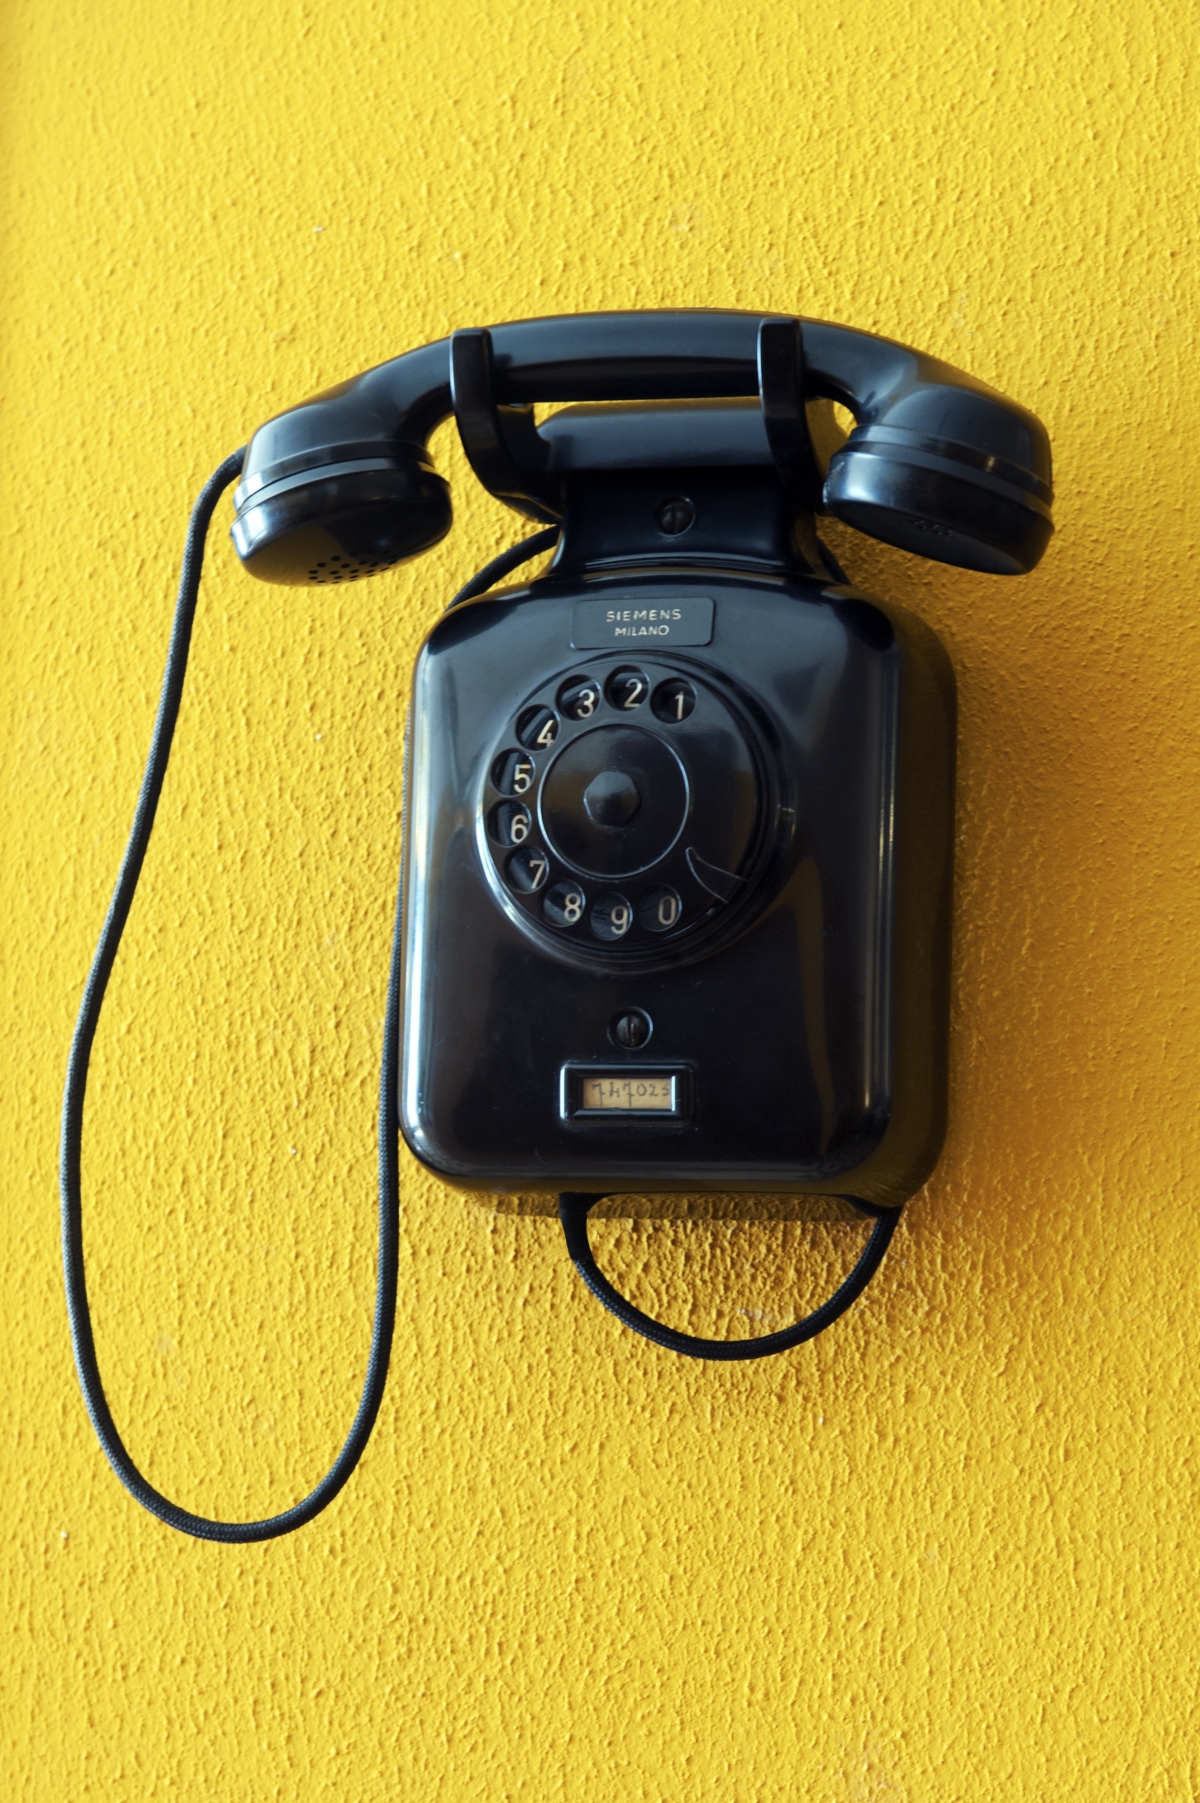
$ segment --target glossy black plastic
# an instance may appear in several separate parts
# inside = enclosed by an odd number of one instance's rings
[[[946,562],[1009,575],[1033,567],[1051,533],[1049,442],[1036,418],[958,373],[897,344],[791,316],[717,313],[601,314],[468,330],[383,365],[267,422],[245,453],[232,536],[247,569],[271,582],[337,586],[432,547],[452,522],[448,490],[427,459],[428,435],[451,410],[478,480],[518,512],[562,525],[551,572],[521,590],[480,596],[497,563],[465,587],[420,650],[410,714],[402,891],[387,1012],[382,1080],[379,1287],[370,1368],[351,1435],[327,1476],[298,1507],[261,1523],[212,1522],[171,1505],[132,1465],[103,1397],[84,1285],[78,1174],[82,1112],[92,1037],[153,821],[182,688],[206,527],[240,454],[219,468],[193,512],[163,694],[135,823],[73,1041],[63,1121],[64,1262],[81,1385],[106,1454],[133,1494],[163,1520],[207,1539],[253,1541],[298,1527],[338,1492],[366,1443],[382,1391],[395,1302],[398,1186],[392,1097],[409,1147],[434,1170],[468,1188],[556,1198],[571,1256],[591,1290],[628,1325],[672,1351],[716,1360],[763,1356],[812,1338],[850,1305],[880,1261],[902,1204],[934,1168],[945,1126],[955,702],[952,671],[936,637],[906,613],[826,581],[812,514],[827,509],[878,537]],[[789,1328],[744,1342],[698,1340],[654,1321],[623,1299],[597,1268],[586,1235],[593,1203],[651,1192],[700,1214],[732,1196],[761,1217],[763,1193],[879,1214],[859,1264],[824,1306]],[[538,430],[534,402],[581,402]],[[835,423],[838,401],[856,417],[848,438]]]
[[[408,458],[364,460],[327,465],[316,478],[311,472],[296,473],[268,485],[263,483],[247,497],[243,483],[241,509],[231,530],[235,546],[248,571],[276,584],[314,586],[358,580],[432,548],[449,531],[452,515],[448,486],[415,450]]]
[[[856,1194],[883,1206],[899,1205],[932,1170],[944,1130],[954,707],[953,675],[937,639],[911,616],[818,578],[805,566],[805,532],[763,534],[761,521],[783,519],[773,466],[585,473],[589,454],[579,446],[565,482],[566,522],[552,572],[526,587],[460,605],[429,634],[414,672],[406,811],[402,1131],[419,1158],[460,1186],[511,1192]],[[607,1113],[578,1105],[586,1072],[672,1077],[678,1108]],[[571,638],[579,600],[604,602],[648,636],[579,651]],[[663,491],[697,492],[695,556],[652,526]],[[673,646],[658,623],[698,601],[713,603],[709,643]],[[731,480],[744,501],[707,541],[703,521]],[[648,539],[637,564],[626,563],[640,530]]]
[[[450,341],[451,398],[463,446],[475,474],[484,486],[519,512],[545,523],[560,520],[562,509],[556,483],[546,480],[548,456],[536,430],[532,407],[501,407],[496,399],[490,332],[483,330],[465,330],[454,333]]]
[[[267,422],[250,443],[238,498],[234,539],[249,568],[275,581],[310,582],[319,564],[311,532],[331,532],[342,554],[377,564],[416,554],[447,530],[448,502],[424,458],[429,432],[458,405],[463,442],[481,480],[516,510],[541,519],[557,519],[566,504],[545,438],[526,410],[535,402],[673,400],[757,396],[772,457],[794,507],[824,509],[881,538],[942,561],[1002,574],[1031,569],[1051,534],[1050,452],[1046,433],[1035,416],[948,366],[901,345],[838,326],[777,315],[682,311],[585,315],[517,322],[462,334],[396,358]],[[352,540],[341,539],[346,481],[362,482],[379,470],[392,473],[400,490],[357,488],[345,514]],[[832,423],[831,403],[846,405],[857,424],[847,440]]]
[[[792,316],[701,312],[574,316],[473,329],[389,362],[267,423],[247,451],[233,536],[249,567],[278,581],[348,581],[432,544],[449,526],[449,496],[427,460],[428,434],[452,411],[477,478],[518,513],[562,524],[552,570],[527,587],[462,603],[429,634],[414,675],[406,817],[402,1129],[417,1155],[454,1182],[495,1192],[849,1194],[892,1208],[924,1181],[936,1158],[944,1123],[954,710],[953,676],[936,638],[904,612],[827,581],[813,515],[829,511],[875,536],[950,564],[1013,575],[1036,564],[1052,532],[1049,443],[1034,415],[947,366],[891,341]],[[534,403],[574,403],[536,427]],[[840,402],[856,421],[847,437],[833,415]]]

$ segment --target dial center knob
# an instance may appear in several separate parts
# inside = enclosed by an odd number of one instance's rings
[[[683,829],[689,810],[689,784],[680,758],[658,733],[631,726],[601,726],[584,732],[568,743],[549,765],[540,790],[539,814],[548,847],[578,872],[604,878],[624,876],[649,868],[669,851]]]
[[[583,801],[588,816],[598,826],[616,829],[625,826],[636,812],[641,802],[640,793],[630,774],[616,770],[607,770],[596,776],[584,792]]]

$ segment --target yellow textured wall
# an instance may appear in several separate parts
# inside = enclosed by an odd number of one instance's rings
[[[6,1795],[24,1800],[567,1800],[571,1803],[1191,1799],[1200,1794],[1196,1612],[1200,1535],[1197,1093],[1197,432],[1194,13],[1185,0],[878,0],[579,0],[287,0],[261,7],[216,0],[8,0],[3,19],[3,353],[4,1191],[7,1208]],[[832,531],[856,579],[925,615],[952,651],[962,694],[951,1127],[945,1155],[862,1305],[810,1349],[744,1368],[694,1366],[633,1339],[581,1291],[552,1222],[496,1217],[407,1168],[397,1351],[383,1416],[363,1467],[332,1509],[298,1538],[239,1551],[183,1540],[138,1511],[101,1462],[72,1375],[56,1248],[56,1117],[70,1027],[127,828],[153,711],[186,512],[203,476],[263,418],[313,390],[452,328],[545,312],[671,304],[800,310],[918,343],[1036,409],[1055,442],[1059,532],[1038,572],[1016,583],[941,569]],[[220,519],[160,825],[100,1035],[85,1150],[87,1237],[102,1362],[116,1414],[155,1481],[190,1507],[250,1517],[290,1503],[322,1470],[349,1423],[364,1358],[374,1270],[374,1091],[397,848],[401,719],[411,654],[452,588],[521,526],[475,488],[445,431],[434,449],[458,486],[457,529],[428,560],[341,593],[268,589],[240,574]],[[637,1298],[701,1333],[780,1323],[829,1287],[860,1237],[846,1228],[611,1223],[595,1239]]]

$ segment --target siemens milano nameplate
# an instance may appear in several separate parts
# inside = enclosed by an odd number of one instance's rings
[[[576,649],[649,645],[701,646],[712,641],[714,602],[708,597],[656,595],[651,599],[644,595],[577,602],[574,607],[571,646]]]

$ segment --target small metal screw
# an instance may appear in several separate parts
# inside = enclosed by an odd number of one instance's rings
[[[647,1043],[651,1030],[651,1021],[641,1010],[634,1010],[617,1017],[612,1024],[610,1031],[614,1042],[624,1049],[636,1049]]]
[[[661,504],[657,511],[656,518],[659,529],[669,535],[676,536],[683,533],[693,524],[695,517],[695,509],[691,502],[683,497],[672,497]]]

